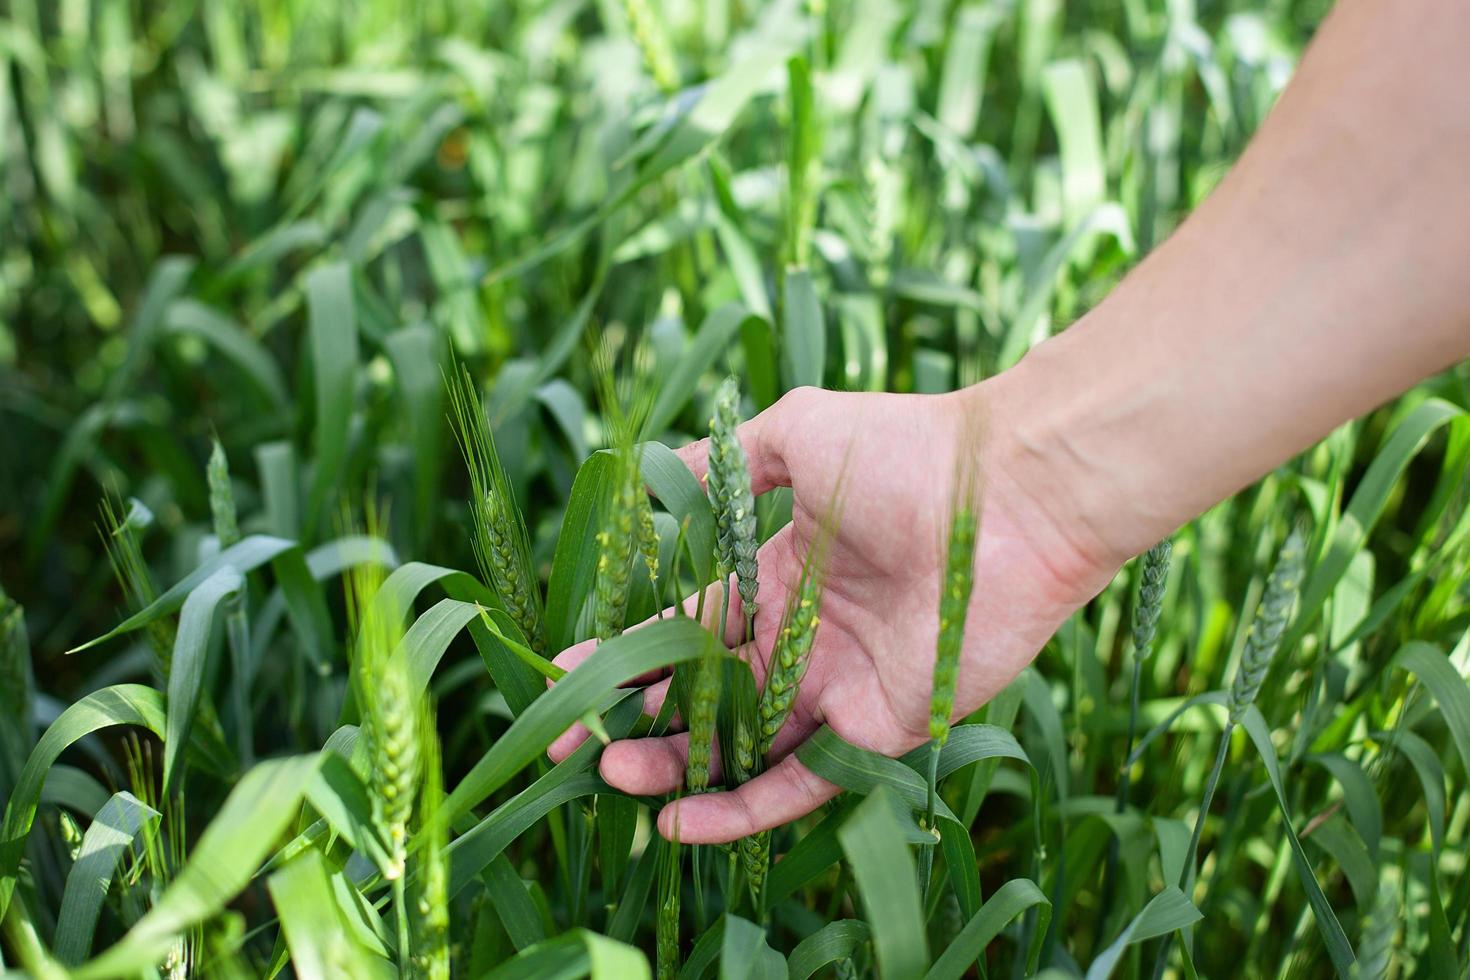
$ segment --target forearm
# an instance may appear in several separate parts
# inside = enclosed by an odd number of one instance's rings
[[[1458,66],[1470,29],[1470,6],[1459,0],[1398,4],[1381,0],[1346,0],[1323,27],[1292,83],[1241,161],[1197,213],[1085,319],[1037,349],[995,387],[1005,394],[1020,465],[1068,467],[1062,498],[1052,502],[1089,526],[1097,547],[1120,561],[1305,448],[1333,429],[1470,353],[1470,291],[1463,288],[1470,249],[1470,107]]]

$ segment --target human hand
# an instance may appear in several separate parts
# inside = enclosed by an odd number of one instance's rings
[[[793,711],[773,743],[769,770],[736,789],[685,798],[662,810],[659,831],[692,844],[728,841],[797,819],[837,794],[838,788],[810,772],[792,753],[822,723],[853,744],[894,757],[926,742],[945,539],[960,451],[979,453],[984,492],[975,579],[955,698],[955,718],[963,717],[995,695],[1029,662],[1069,614],[1104,586],[1121,562],[1079,527],[1067,527],[1054,504],[1066,496],[1044,481],[1054,473],[1038,463],[1037,449],[1015,440],[999,386],[989,383],[964,392],[938,396],[850,393],[798,388],[739,429],[757,495],[782,485],[793,489],[793,520],[759,549],[760,600],[752,642],[738,648],[762,685],[787,595],[796,583],[821,518],[842,481],[840,517],[828,556],[820,625]],[[600,773],[611,786],[639,796],[672,792],[683,782],[688,751],[687,733],[615,742],[601,754]],[[707,440],[678,451],[696,477],[706,475]],[[550,747],[553,760],[565,758],[588,733],[578,725]],[[555,661],[569,670],[593,652],[595,640],[568,648]],[[666,677],[646,689],[645,712],[656,713],[669,691]],[[739,643],[745,626],[733,588],[727,643]],[[986,414],[988,436],[971,446],[974,416]]]

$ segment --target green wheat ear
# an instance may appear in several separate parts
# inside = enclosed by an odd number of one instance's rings
[[[657,896],[658,904],[656,923],[656,980],[675,980],[680,970],[680,926],[681,846],[676,822],[673,840],[663,843],[658,858],[659,883]]]
[[[216,437],[212,443],[212,448],[206,470],[210,506],[214,530],[221,550],[227,549],[240,540],[235,503],[227,460],[220,442]]]
[[[109,497],[104,497],[101,504],[102,522],[100,533],[112,569],[131,611],[135,612],[149,606],[157,597],[158,591],[141,553],[140,534],[154,521],[151,511],[136,499],[130,500],[126,512]],[[160,686],[166,689],[171,667],[175,634],[172,617],[158,617],[144,627],[153,656],[153,671]]]
[[[640,489],[636,496],[636,539],[637,551],[644,564],[658,616],[662,619],[663,609],[659,591],[660,555],[660,539],[656,528],[651,501],[648,494]]]
[[[623,448],[615,451],[614,477],[602,530],[597,535],[598,554],[594,592],[594,629],[597,637],[604,640],[619,635],[624,628],[630,587],[631,566],[638,530],[639,469],[632,448]]]
[[[532,650],[545,657],[547,650],[543,597],[531,560],[529,536],[502,463],[477,389],[467,369],[462,367],[445,380],[449,390],[455,432],[471,480],[472,547],[483,579],[495,591]]]
[[[1172,556],[1172,539],[1165,538],[1147,551],[1142,560],[1138,600],[1135,606],[1132,627],[1132,637],[1134,656],[1142,662],[1151,656]]]
[[[618,381],[615,350],[607,339],[593,357],[614,463],[601,529],[597,536],[598,555],[594,591],[594,632],[599,639],[608,639],[622,633],[625,623],[631,580],[631,566],[635,552],[640,552],[647,566],[650,546],[646,536],[652,529],[652,516],[641,478],[641,460],[637,442],[652,403],[651,360],[646,346],[635,347],[631,380]],[[656,577],[656,533],[652,541],[653,563],[649,568],[651,577]]]
[[[686,786],[691,793],[701,793],[709,787],[713,747],[722,685],[722,667],[712,634],[707,648],[697,661],[690,698],[690,716],[688,720],[689,750],[686,767]]]
[[[774,739],[789,716],[799,692],[820,625],[819,613],[825,582],[826,564],[832,541],[837,531],[844,478],[839,476],[837,487],[807,552],[797,584],[789,596],[768,664],[766,681],[758,703],[758,753],[763,756],[769,753]]]
[[[362,730],[370,756],[369,784],[374,822],[386,848],[380,869],[384,879],[396,882],[403,877],[407,860],[409,828],[423,762],[419,749],[419,706],[411,691],[405,660],[392,654],[401,638],[401,622],[396,610],[386,608],[377,596],[384,579],[383,569],[373,562],[356,566],[348,576],[347,608],[354,635],[356,693],[362,713]]]
[[[10,718],[19,720],[23,724],[29,724],[34,687],[30,649],[23,608],[0,587],[0,707]],[[0,725],[0,731],[8,731],[10,726]]]
[[[1300,528],[1294,528],[1282,547],[1251,626],[1230,693],[1229,720],[1231,724],[1238,724],[1256,697],[1275,656],[1301,586],[1305,559],[1305,540]]]
[[[759,911],[762,907],[764,887],[770,866],[771,831],[762,831],[742,838],[738,843],[741,865],[745,875],[753,907]]]
[[[655,9],[645,0],[624,0],[624,9],[632,33],[642,56],[646,68],[660,90],[666,93],[674,92],[681,86],[669,38],[663,23]]]
[[[938,611],[939,621],[930,708],[929,736],[940,747],[948,740],[954,707],[963,641],[974,581],[975,557],[980,529],[980,493],[978,476],[972,462],[966,462],[957,481],[946,538],[945,559]]]
[[[747,457],[737,435],[740,422],[738,381],[728,377],[718,390],[710,426],[707,485],[709,497],[716,521],[717,535],[715,556],[718,573],[723,580],[735,574],[746,623],[746,638],[753,636],[753,619],[758,610],[757,597],[759,589],[757,554],[759,546],[756,510]]]

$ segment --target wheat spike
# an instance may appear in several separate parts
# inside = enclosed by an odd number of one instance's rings
[[[1239,723],[1256,697],[1275,656],[1300,588],[1304,568],[1305,544],[1301,531],[1294,528],[1282,547],[1251,626],[1231,690],[1229,706],[1229,720],[1232,725]]]
[[[422,759],[419,750],[419,704],[412,694],[405,659],[393,656],[401,628],[395,612],[377,601],[384,574],[378,565],[369,564],[356,567],[349,578],[348,601],[349,618],[355,630],[355,676],[362,715],[361,733],[366,739],[370,758],[369,783],[375,823],[386,848],[380,871],[387,881],[401,880],[406,867],[409,826],[419,783]]]
[[[975,552],[979,529],[979,517],[972,484],[967,482],[961,489],[953,511],[947,538],[946,559],[939,604],[939,625],[930,709],[929,732],[931,739],[941,746],[947,741],[953,712],[964,633],[973,588]]]
[[[608,639],[622,633],[627,610],[632,560],[638,533],[638,499],[642,497],[637,456],[630,446],[616,451],[615,478],[603,529],[596,538],[599,550],[595,588],[595,632],[599,639]]]
[[[753,905],[757,909],[761,908],[762,897],[766,878],[770,865],[770,848],[771,834],[769,830],[743,837],[738,844],[741,863]]]
[[[206,470],[210,507],[215,534],[221,551],[240,541],[236,509],[227,461],[221,444],[217,438],[213,442]]]
[[[1147,660],[1151,655],[1172,556],[1172,539],[1166,538],[1148,550],[1143,556],[1138,599],[1134,609],[1132,632],[1134,655],[1139,660]]]
[[[789,603],[770,659],[767,680],[758,705],[759,729],[759,753],[763,755],[769,752],[772,742],[789,715],[805,673],[820,622],[818,614],[822,590],[822,577],[809,556],[808,567],[803,569],[802,578]]]
[[[632,33],[642,55],[646,68],[660,90],[666,93],[676,91],[680,84],[667,33],[655,10],[649,5],[648,0],[624,0],[624,8]]]
[[[680,920],[681,850],[676,829],[673,840],[662,845],[658,893],[658,913],[656,921],[656,975],[659,980],[673,980],[678,976],[680,967],[680,949],[679,932]]]
[[[689,752],[686,768],[686,785],[691,793],[703,792],[709,785],[713,745],[721,687],[721,666],[718,655],[711,648],[697,662],[694,685],[691,696],[691,716],[688,720]]]
[[[0,589],[0,709],[12,718],[28,722],[31,716],[31,704],[34,686],[29,643],[23,608]]]
[[[768,754],[775,736],[787,720],[797,697],[820,626],[819,612],[825,581],[825,565],[830,544],[837,531],[842,492],[843,478],[839,475],[838,484],[809,546],[797,584],[789,596],[767,667],[767,676],[757,704],[758,752],[762,757]]]
[[[531,563],[529,538],[499,455],[477,390],[466,368],[447,379],[455,430],[471,481],[472,546],[483,580],[494,589],[532,650],[543,656],[547,653],[543,602],[538,581]]]
[[[636,495],[637,507],[637,550],[644,564],[649,579],[650,587],[661,616],[663,607],[659,603],[660,540],[655,526],[651,501],[646,493],[641,492]]]
[[[739,391],[737,380],[729,377],[721,386],[716,396],[714,412],[710,424],[708,488],[717,528],[716,561],[720,576],[725,579],[735,574],[747,624],[747,637],[758,608],[757,595],[759,590],[757,553],[759,546],[756,511],[747,458],[737,435]]]

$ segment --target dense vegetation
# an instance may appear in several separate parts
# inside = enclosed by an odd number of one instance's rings
[[[554,767],[543,750],[575,718],[616,735],[659,727],[617,683],[673,662],[683,717],[735,739],[780,716],[780,691],[758,691],[687,617],[618,635],[672,597],[734,570],[790,513],[779,490],[737,522],[741,460],[728,456],[712,506],[666,447],[752,414],[795,385],[939,392],[997,373],[1096,301],[1214,185],[1271,106],[1323,9],[1287,0],[915,0],[565,0],[296,2],[8,0],[0,25],[0,514],[0,906],[3,964],[38,975],[565,976],[1057,975],[1461,976],[1470,940],[1470,875],[1463,873],[1470,756],[1466,375],[1462,369],[1427,383],[1210,511],[1119,575],[997,700],[901,762],[879,760],[823,731],[803,759],[849,792],[810,818],[730,848],[673,848],[649,831],[661,801],[612,793],[596,776],[597,739]],[[546,656],[592,634],[609,638],[576,682],[545,689]]]

